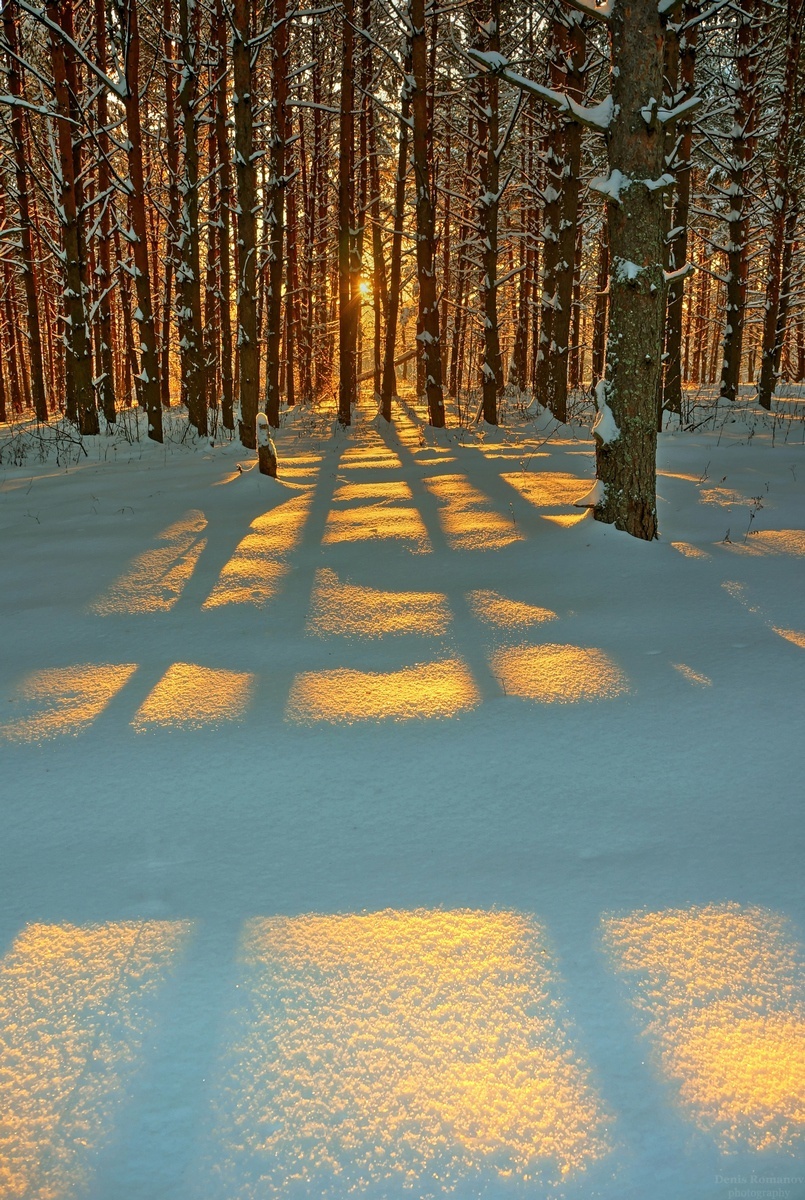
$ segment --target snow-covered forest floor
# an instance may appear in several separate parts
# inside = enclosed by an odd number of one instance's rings
[[[281,478],[268,480],[236,442],[197,443],[175,415],[165,447],[146,442],[125,413],[118,432],[76,445],[62,435],[0,429],[2,835],[0,839],[0,1196],[68,1200],[252,1200],[307,1197],[682,1200],[805,1196],[805,832],[802,784],[805,542],[805,403],[791,399],[775,419],[743,403],[732,412],[703,410],[698,429],[663,434],[659,451],[660,541],[641,544],[572,506],[593,481],[589,430],[515,412],[499,431],[433,433],[407,408],[390,430],[365,410],[347,432],[300,408],[276,435]]]

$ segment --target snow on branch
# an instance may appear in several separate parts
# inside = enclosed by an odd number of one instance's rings
[[[696,94],[670,109],[660,107],[656,113],[656,119],[661,124],[665,124],[676,120],[698,108],[703,101],[703,96]]]
[[[70,124],[79,125],[78,121],[68,116],[59,114],[44,105],[36,105],[14,95],[6,94],[0,94],[0,105],[6,105],[25,109],[36,113],[45,116],[63,120]]]
[[[683,266],[675,270],[663,272],[664,277],[664,281],[668,284],[680,281],[689,275],[694,269],[694,265],[690,262],[686,262]]]
[[[89,71],[96,76],[100,83],[122,101],[128,97],[128,88],[124,78],[113,79],[88,57],[80,45],[68,35],[62,27],[51,19],[44,11],[35,8],[24,0],[16,0],[18,7],[26,12],[38,22],[46,27],[68,45]]]
[[[601,21],[606,22],[611,20],[614,4],[614,0],[605,0],[600,4],[595,3],[595,0],[565,0],[570,7],[586,15],[591,16]],[[666,0],[661,0],[661,2],[666,2]]]
[[[509,68],[508,61],[503,55],[495,51],[483,51],[470,47],[465,51],[466,55],[484,71],[500,78],[523,91],[538,97],[568,116],[570,120],[602,132],[608,129],[615,112],[615,107],[611,96],[607,96],[602,102],[595,106],[587,107],[579,104],[565,93],[553,90],[526,78]]]

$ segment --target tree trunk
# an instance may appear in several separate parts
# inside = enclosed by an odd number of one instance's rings
[[[496,426],[498,422],[498,397],[503,385],[498,318],[498,239],[500,198],[499,193],[499,81],[492,73],[480,73],[477,79],[476,117],[478,126],[480,195],[478,201],[478,213],[481,248],[482,275],[481,288],[484,340],[484,350],[481,371],[482,411],[485,422]],[[482,31],[484,48],[493,53],[500,54],[500,0],[491,0],[491,17],[485,0],[478,0],[473,11]]]
[[[147,414],[149,438],[161,443],[163,439],[160,375],[152,297],[146,217],[147,210],[140,111],[139,82],[140,43],[136,0],[126,0],[126,17],[127,37],[125,49],[125,70],[126,92],[124,102],[128,135],[127,150],[129,174],[129,209],[131,229],[128,236],[132,245],[138,313],[141,370],[139,374],[139,392]]]
[[[181,133],[183,168],[180,185],[178,290],[179,310],[180,357],[189,421],[203,437],[208,433],[205,357],[203,330],[199,216],[199,123],[196,109],[198,101],[198,53],[200,8],[191,0],[179,0],[180,72],[178,99],[181,118]]]
[[[726,311],[720,390],[720,396],[733,402],[737,397],[741,374],[748,282],[749,199],[748,181],[757,141],[758,74],[757,47],[760,32],[762,0],[745,0],[738,14],[737,82],[735,102],[729,193],[728,256]]]
[[[215,131],[217,154],[219,165],[219,211],[218,232],[220,352],[221,362],[222,422],[226,430],[234,430],[234,396],[232,360],[231,292],[231,194],[232,186],[231,157],[227,129],[227,71],[226,27],[222,0],[215,0],[213,41],[216,50],[215,65],[218,81],[215,91]]]
[[[780,328],[782,277],[790,193],[792,106],[788,98],[795,96],[800,63],[802,24],[804,9],[803,0],[787,0],[787,35],[785,71],[779,133],[776,142],[776,160],[768,182],[769,196],[772,207],[768,272],[763,328],[761,368],[758,389],[758,402],[766,411],[771,409],[772,398],[777,381],[785,327]]]
[[[578,123],[558,116],[559,132],[556,148],[558,153],[553,162],[554,175],[549,170],[547,190],[559,192],[552,206],[557,217],[550,244],[554,249],[553,270],[546,273],[546,285],[551,299],[550,340],[547,350],[544,401],[557,419],[564,422],[567,418],[568,361],[572,315],[571,311],[575,273],[575,243],[579,214],[582,130]],[[582,102],[586,85],[586,41],[581,14],[568,10],[559,23],[562,33],[557,39],[562,61],[556,84],[575,101]]]
[[[257,321],[256,216],[257,189],[253,126],[253,71],[251,58],[250,17],[252,6],[248,0],[234,0],[232,19],[233,94],[237,193],[238,286],[237,291],[237,344],[240,404],[239,434],[242,445],[252,449],[256,448],[256,420],[259,398],[259,350]]]
[[[270,162],[266,209],[266,222],[268,230],[268,274],[265,409],[269,423],[274,428],[279,428],[280,398],[280,356],[283,306],[282,301],[284,223],[285,219],[286,149],[288,138],[287,98],[288,80],[288,24],[286,0],[274,0],[271,75]]]
[[[610,311],[605,382],[598,385],[599,413],[595,429],[597,478],[605,487],[594,508],[595,517],[645,541],[657,536],[656,497],[656,393],[661,360],[665,299],[663,260],[661,187],[654,186],[663,173],[663,140],[655,118],[657,100],[662,94],[664,24],[655,0],[636,0],[629,6],[622,0],[615,0],[612,17],[612,95],[615,111],[607,134],[610,181],[608,224],[611,262],[609,288]],[[616,185],[624,178],[632,183],[627,187]]]
[[[71,386],[68,396],[68,416],[75,420],[81,433],[92,435],[100,431],[92,383],[92,359],[86,309],[86,293],[83,274],[84,248],[80,230],[76,172],[78,150],[73,139],[72,109],[74,101],[68,83],[67,42],[51,27],[49,34],[49,45],[55,95],[61,223],[62,229],[65,331],[64,342],[67,359],[67,373]],[[62,29],[72,25],[71,0],[48,0],[46,9],[49,19]]]
[[[354,35],[355,9],[354,0],[344,0],[339,137],[338,207],[338,283],[339,305],[339,389],[338,420],[343,427],[351,424],[351,409],[356,401],[356,354],[358,322],[352,277],[352,264],[354,228]]]
[[[677,183],[672,225],[678,232],[671,245],[668,263],[671,273],[683,269],[687,262],[689,235],[691,178],[692,122],[682,120],[676,127],[678,148],[673,168]],[[666,325],[666,356],[662,406],[663,410],[682,415],[682,332],[685,286],[685,275],[671,279],[668,290]],[[700,7],[699,0],[687,0],[683,12],[682,32],[679,36],[678,61],[679,92],[672,98],[674,102],[682,102],[694,95],[698,24],[690,24],[698,15]]]
[[[21,245],[21,267],[27,307],[27,329],[31,376],[31,387],[34,410],[38,421],[47,422],[48,416],[41,335],[41,325],[34,260],[28,180],[29,170],[27,161],[24,116],[22,106],[11,105],[10,131],[13,153]],[[19,49],[14,5],[6,3],[3,9],[3,26],[8,49],[8,90],[12,97],[23,99],[25,91],[18,59]]]
[[[408,136],[411,102],[411,94],[408,82],[410,75],[410,52],[405,59],[405,79],[401,94],[401,117],[399,128],[398,159],[394,198],[388,311],[385,334],[384,353],[381,393],[381,413],[385,420],[390,421],[392,397],[396,390],[395,353],[400,304],[403,227],[405,210],[405,188],[408,165]]]
[[[435,215],[431,192],[431,179],[429,167],[429,140],[433,134],[428,120],[427,51],[424,0],[410,0],[409,14],[412,28],[411,44],[412,75],[414,82],[412,102],[413,124],[413,156],[416,196],[416,251],[419,292],[419,321],[421,329],[417,336],[422,345],[422,360],[426,376],[425,387],[430,425],[444,428],[445,420],[442,380],[439,316],[435,271]]]

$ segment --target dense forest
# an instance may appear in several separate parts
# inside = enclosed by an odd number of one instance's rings
[[[800,199],[803,182],[802,0],[637,0],[627,9],[621,0],[445,0],[346,0],[309,8],[280,0],[4,0],[0,54],[6,79],[0,106],[0,419],[65,417],[89,436],[133,403],[147,411],[149,437],[161,441],[163,407],[183,403],[196,430],[237,429],[243,445],[255,448],[258,411],[277,427],[282,404],[329,403],[345,426],[361,392],[374,395],[385,418],[399,389],[425,401],[431,425],[445,425],[446,412],[495,425],[502,394],[530,394],[564,422],[570,398],[584,390],[596,400],[597,516],[643,538],[656,536],[653,453],[664,420],[688,421],[690,389],[708,388],[728,402],[748,383],[768,409],[779,379],[805,380],[805,264]]]

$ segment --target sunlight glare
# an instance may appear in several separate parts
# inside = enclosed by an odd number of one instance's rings
[[[774,627],[774,632],[781,637],[799,647],[805,649],[805,632],[802,632]]]
[[[401,469],[402,464],[398,455],[389,449],[379,440],[375,443],[365,446],[355,446],[347,448],[343,453],[339,461],[339,470],[376,470]]]
[[[575,526],[584,521],[589,519],[590,510],[586,509],[585,511],[580,513],[558,514],[540,514],[541,519],[549,522],[561,528],[570,528]]]
[[[685,664],[681,663],[671,663],[672,667],[680,674],[692,684],[700,686],[712,686],[712,680],[707,676],[697,672]]]
[[[711,558],[711,554],[691,543],[682,541],[677,541],[670,543],[673,548],[686,557],[698,559],[707,559]]]
[[[393,481],[351,483],[343,484],[336,489],[333,496],[333,502],[355,503],[357,501],[368,501],[380,503],[393,503],[397,501],[410,501],[414,498],[410,487],[405,481]]]
[[[339,501],[368,500],[351,508],[333,508],[328,515],[322,543],[328,545],[370,540],[396,540],[407,543],[406,548],[414,554],[431,553],[432,547],[422,518],[416,507],[394,503],[398,499],[411,498],[410,488],[405,483],[345,485],[337,491],[335,499]],[[378,497],[377,502],[372,502],[372,497]],[[359,490],[352,493],[352,487]]]
[[[730,551],[752,555],[787,555],[795,557],[805,556],[805,530],[791,529],[789,530],[775,530],[750,532],[745,540],[734,542],[721,542],[717,544]]]

